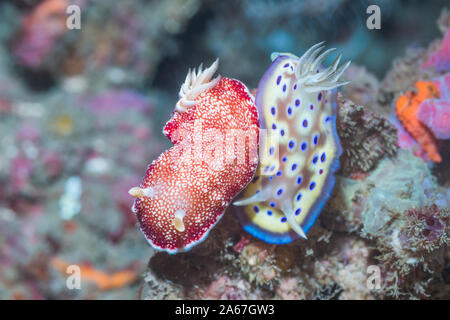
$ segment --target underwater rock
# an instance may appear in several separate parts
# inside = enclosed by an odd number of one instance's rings
[[[443,255],[449,243],[448,236],[448,202],[445,189],[439,187],[427,166],[420,158],[415,157],[409,151],[399,150],[395,158],[386,158],[381,161],[376,169],[360,184],[355,184],[351,179],[340,179],[337,185],[341,190],[330,202],[341,203],[339,210],[342,214],[341,219],[354,221],[346,221],[347,225],[352,227],[353,231],[360,231],[361,237],[372,241],[378,253],[375,259],[382,271],[383,281],[381,295],[412,297],[424,297],[431,292],[432,288],[427,286],[440,276],[443,267],[442,263]]]
[[[244,247],[244,248],[240,254],[238,263],[241,274],[248,279],[249,282],[260,286],[264,286],[266,285],[273,288],[275,282],[279,280],[280,269],[276,265],[274,250],[276,246],[257,241],[259,242],[253,242]]]
[[[397,141],[396,130],[387,119],[371,111],[366,107],[354,103],[340,94],[338,94],[338,105],[337,128],[338,133],[341,139],[343,153],[340,159],[341,164],[339,173],[346,176],[362,174],[366,173],[375,168],[378,162],[385,156],[391,157],[395,155],[397,150],[396,139]]]
[[[344,96],[358,105],[366,106],[372,110],[370,111],[376,111],[372,108],[377,104],[375,104],[380,85],[378,79],[374,75],[367,71],[365,67],[353,64],[347,69],[342,76],[342,80],[351,82],[347,85],[342,87],[341,91]]]
[[[180,287],[172,283],[162,280],[157,277],[149,270],[144,277],[145,284],[142,290],[142,294],[141,298],[148,300],[179,300],[184,298]]]
[[[261,292],[257,288],[256,290],[252,288],[251,284],[244,279],[240,278],[232,277],[225,275],[220,275],[214,280],[205,288],[200,288],[194,292],[193,298],[197,299],[218,300],[252,300],[263,299],[264,297]]]

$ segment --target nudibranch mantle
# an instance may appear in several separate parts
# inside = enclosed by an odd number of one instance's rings
[[[210,80],[217,68],[217,60],[211,67],[204,70],[190,71],[180,91],[180,100],[176,105],[174,113],[163,129],[163,133],[175,144],[149,165],[141,186],[130,189],[129,193],[136,198],[132,210],[140,223],[140,229],[151,246],[159,251],[165,251],[171,254],[187,251],[205,239],[210,231],[222,216],[234,197],[248,185],[254,175],[258,164],[258,151],[259,127],[258,114],[253,98],[246,86],[237,80],[220,77]]]
[[[320,43],[313,46],[300,58],[292,54],[274,53],[271,57],[273,62],[262,78],[257,88],[256,103],[260,117],[261,132],[260,147],[260,162],[255,177],[234,203],[236,212],[246,231],[267,242],[278,244],[289,243],[300,237],[306,238],[306,234],[313,224],[330,194],[335,182],[334,173],[338,169],[341,150],[339,139],[336,130],[336,87],[347,84],[338,80],[350,63],[349,61],[338,68],[341,55],[327,68],[322,68],[321,63],[334,49],[321,52],[324,47]],[[265,138],[263,129],[267,129]]]

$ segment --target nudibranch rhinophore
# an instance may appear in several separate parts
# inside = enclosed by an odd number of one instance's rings
[[[349,61],[338,68],[341,55],[326,69],[321,66],[322,61],[335,49],[329,49],[321,53],[324,47],[321,42],[313,46],[300,58],[290,53],[275,53],[271,56],[273,63],[265,73],[257,88],[256,103],[260,117],[261,132],[260,147],[260,162],[255,177],[234,203],[237,214],[246,231],[267,242],[277,244],[288,243],[300,237],[306,238],[306,234],[313,224],[330,194],[335,182],[334,174],[338,167],[341,151],[339,139],[336,130],[336,88],[347,83],[338,80],[350,63]],[[265,136],[263,129],[267,129]]]
[[[171,118],[164,128],[163,133],[170,139],[174,146],[165,152],[149,166],[140,186],[132,188],[129,193],[136,198],[132,209],[140,223],[141,230],[148,241],[155,249],[165,251],[171,254],[188,250],[206,238],[210,229],[218,222],[233,199],[251,181],[258,165],[258,149],[259,129],[258,114],[253,97],[242,82],[232,79],[218,77],[211,79],[218,68],[218,59],[208,68],[189,71],[179,93],[180,99]]]

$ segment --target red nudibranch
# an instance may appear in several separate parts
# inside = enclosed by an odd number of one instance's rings
[[[130,189],[129,193],[136,198],[132,209],[140,223],[140,229],[153,248],[171,253],[187,251],[206,238],[210,230],[217,223],[232,200],[252,179],[258,164],[258,155],[257,150],[259,135],[258,113],[254,103],[254,98],[244,84],[237,80],[219,77],[212,78],[218,66],[218,59],[208,69],[189,70],[185,81],[180,90],[180,99],[171,118],[165,126],[163,132],[174,145],[150,164],[140,186]]]

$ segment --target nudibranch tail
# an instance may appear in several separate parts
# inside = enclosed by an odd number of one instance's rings
[[[279,53],[272,54],[273,62],[261,79],[257,89],[256,102],[260,117],[261,128],[269,131],[270,139],[260,142],[260,163],[253,180],[234,202],[235,210],[246,231],[267,242],[279,244],[291,242],[299,237],[304,238],[316,219],[334,186],[334,173],[338,169],[341,150],[339,139],[336,130],[336,88],[348,82],[338,81],[350,62],[345,63],[339,68],[340,54],[329,67],[323,68],[320,63],[336,49],[330,49],[323,51],[324,47],[322,42],[313,46],[300,57],[291,54]],[[268,156],[264,158],[261,153]]]
[[[213,79],[212,78],[215,72],[217,71],[219,59],[217,58],[213,64],[208,68],[204,70],[202,68],[202,64],[198,67],[197,71],[189,69],[188,73],[185,79],[185,81],[182,85],[179,92],[179,100],[176,105],[175,109],[180,112],[185,111],[187,107],[191,107],[197,104],[199,102],[195,100],[200,93],[206,90],[213,88],[218,83],[220,79],[220,75]]]
[[[163,132],[175,145],[158,157],[148,168],[140,186],[130,189],[129,193],[136,198],[132,209],[140,224],[140,228],[149,244],[155,249],[173,254],[187,251],[204,240],[222,216],[234,197],[247,186],[255,173],[258,163],[257,149],[259,138],[259,129],[258,114],[254,99],[244,84],[236,80],[218,76],[211,80],[218,67],[218,60],[205,70],[200,66],[197,71],[189,71],[180,91],[180,100],[172,117],[164,127]]]

